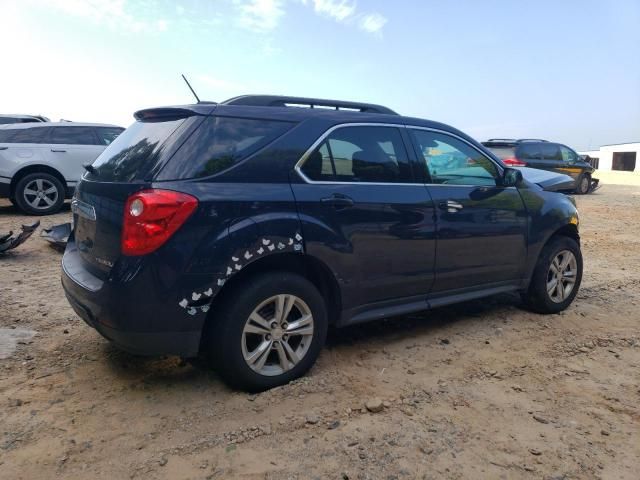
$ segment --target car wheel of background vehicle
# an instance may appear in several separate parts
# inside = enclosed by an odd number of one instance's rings
[[[581,194],[587,194],[589,191],[591,183],[591,178],[589,174],[584,174],[579,178],[578,185],[576,191],[576,193]]]
[[[54,213],[60,210],[64,201],[64,188],[59,179],[50,174],[42,172],[35,172],[27,175],[19,180],[16,186],[14,196],[16,205],[24,212],[33,215],[45,215]]]
[[[554,236],[545,246],[540,255],[532,277],[528,291],[522,296],[527,307],[535,312],[547,314],[560,312],[568,307],[576,296],[580,286],[583,270],[583,261],[579,245],[574,239],[563,236]]]
[[[326,339],[328,322],[326,305],[322,296],[311,282],[301,276],[286,272],[274,272],[260,275],[241,285],[231,286],[232,290],[225,293],[220,304],[213,307],[214,314],[208,323],[205,334],[205,346],[210,362],[228,384],[236,388],[249,391],[261,391],[287,383],[307,372],[315,362]]]

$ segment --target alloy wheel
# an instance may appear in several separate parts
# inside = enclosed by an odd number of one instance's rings
[[[547,276],[547,292],[551,300],[556,303],[561,303],[568,298],[575,286],[577,274],[577,262],[574,254],[568,250],[561,250],[554,258],[551,263]]]
[[[59,193],[55,185],[47,179],[37,178],[30,181],[25,187],[23,191],[23,196],[26,203],[33,208],[37,210],[44,210],[52,206],[57,202]]]
[[[248,366],[256,373],[267,376],[281,375],[297,366],[307,353],[311,345],[314,332],[314,320],[310,309],[304,301],[295,295],[285,294],[280,294],[269,298],[257,306],[249,316],[245,323],[241,340],[243,357]]]

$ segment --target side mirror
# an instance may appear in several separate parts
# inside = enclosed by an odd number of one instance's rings
[[[503,173],[502,180],[502,186],[506,187],[510,187],[517,186],[521,181],[522,183],[523,177],[522,172],[518,169],[514,168],[505,168]]]

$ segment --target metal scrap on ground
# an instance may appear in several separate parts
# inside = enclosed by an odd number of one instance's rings
[[[30,225],[22,225],[22,230],[19,234],[14,236],[12,230],[7,234],[0,236],[0,254],[15,248],[26,241],[34,232],[38,227],[40,225],[40,221],[36,221],[36,222]]]
[[[55,248],[60,250],[64,250],[68,241],[68,239],[71,233],[71,223],[67,222],[59,225],[55,225],[47,229],[43,229],[40,236],[49,242],[50,242],[51,246]]]

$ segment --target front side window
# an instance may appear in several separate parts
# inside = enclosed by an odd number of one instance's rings
[[[499,175],[496,165],[484,155],[464,142],[448,135],[430,131],[410,129],[411,133],[419,153],[424,161],[430,183],[435,184],[495,186]]]
[[[107,146],[111,144],[118,136],[118,135],[125,130],[121,128],[109,127],[97,127],[96,129],[98,136],[100,144]]]
[[[577,161],[577,154],[572,150],[567,147],[563,146],[560,146],[561,153],[563,161],[569,163],[573,163]]]
[[[346,127],[335,129],[307,159],[302,167],[302,172],[310,179],[316,181],[370,183],[411,183],[413,179],[409,162],[400,131],[394,127],[360,126],[356,127]]]
[[[72,126],[64,127],[53,127],[50,140],[52,144],[83,145],[97,145],[97,140],[91,127]]]

